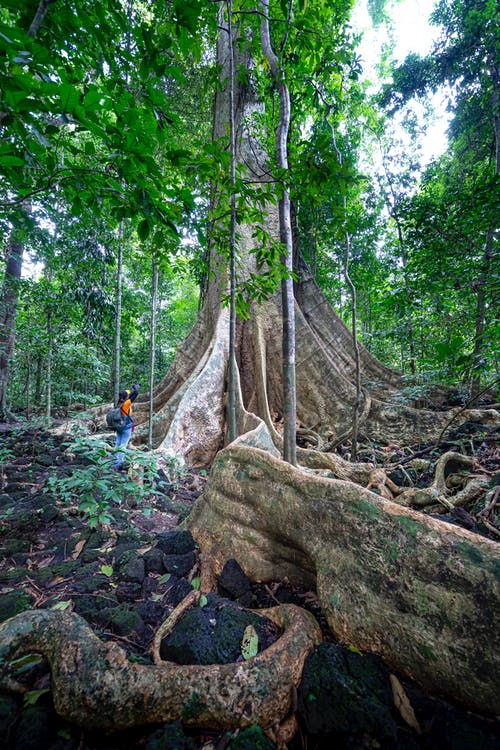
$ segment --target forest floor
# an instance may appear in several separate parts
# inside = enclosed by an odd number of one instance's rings
[[[160,564],[154,547],[174,532],[204,489],[206,473],[161,470],[149,487],[133,492],[137,477],[111,471],[109,454],[103,447],[112,437],[104,436],[96,442],[98,452],[89,454],[71,437],[16,423],[0,425],[0,622],[30,608],[45,608],[76,612],[85,618],[102,640],[115,640],[127,653],[130,660],[148,664],[154,633],[174,608],[198,582],[199,568],[198,553],[163,556]],[[25,697],[0,694],[0,745],[7,750],[149,750],[178,748],[182,750],[276,747],[261,738],[238,745],[233,733],[185,732],[177,727],[173,736],[156,726],[107,736],[70,725],[56,715],[51,701],[49,665],[35,657],[17,665],[16,679],[26,682]],[[396,729],[390,740],[366,731],[352,735],[349,731],[311,732],[299,718],[300,731],[289,746],[293,750],[322,750],[328,748],[359,748],[485,750],[500,746],[499,725],[422,694],[417,687],[401,679],[419,722],[419,731],[413,731],[392,705],[391,710]],[[254,606],[273,606],[278,602],[293,602],[310,610],[319,621],[327,641],[332,641],[314,592],[290,587],[286,580],[252,586]],[[497,433],[480,433],[471,426],[455,437],[464,451],[474,456],[492,476],[492,484],[497,481],[500,462]],[[496,506],[485,511],[483,498],[446,516],[447,520],[458,523],[498,541],[500,524]],[[94,498],[97,489],[105,499],[121,487],[121,502],[103,501],[96,506]],[[420,447],[412,453],[436,461],[436,446]],[[449,443],[439,450],[450,450]]]

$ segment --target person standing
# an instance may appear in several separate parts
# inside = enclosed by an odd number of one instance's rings
[[[122,448],[126,448],[130,440],[134,426],[132,415],[132,404],[135,400],[139,392],[139,384],[133,384],[131,388],[119,392],[119,397],[116,408],[120,407],[121,411],[121,415],[125,422],[124,428],[116,433],[115,452],[113,466],[117,471],[123,467],[125,458],[123,453],[117,449]]]

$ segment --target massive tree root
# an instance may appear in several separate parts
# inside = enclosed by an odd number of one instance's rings
[[[249,576],[256,580],[276,580],[284,577],[316,587],[320,602],[335,636],[361,649],[380,653],[392,668],[418,681],[428,691],[451,698],[483,713],[498,712],[498,676],[500,668],[500,635],[493,613],[499,610],[499,584],[500,558],[498,544],[468,531],[388,501],[351,482],[317,476],[314,472],[299,470],[240,439],[218,454],[204,496],[199,499],[190,519],[190,528],[201,547],[205,561],[204,582],[220,570],[227,558],[236,557]]]
[[[21,655],[34,652],[42,654],[50,664],[54,705],[59,715],[80,726],[111,731],[139,725],[180,720],[187,726],[226,730],[258,724],[264,727],[273,726],[287,717],[292,701],[293,687],[299,684],[306,655],[321,639],[320,629],[313,617],[305,611],[291,604],[260,611],[281,627],[285,632],[275,643],[252,659],[237,664],[180,666],[167,661],[148,666],[129,662],[124,651],[115,644],[102,642],[80,616],[70,613],[40,610],[21,613],[0,625],[0,688],[13,690],[18,687],[8,676],[9,663]]]

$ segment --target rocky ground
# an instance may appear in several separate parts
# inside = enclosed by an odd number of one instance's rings
[[[32,607],[76,612],[85,618],[102,640],[115,640],[127,653],[129,659],[149,664],[154,633],[185,596],[199,585],[199,558],[190,534],[177,528],[203,490],[205,475],[185,472],[170,464],[154,471],[145,454],[125,472],[111,472],[107,437],[92,438],[94,443],[48,432],[42,428],[3,424],[0,434],[0,622]],[[413,685],[390,674],[377,656],[363,655],[334,643],[312,591],[294,589],[285,581],[250,586],[234,562],[220,584],[219,599],[211,599],[195,615],[195,630],[161,645],[164,658],[197,663],[241,658],[241,633],[249,622],[245,619],[231,644],[206,624],[233,599],[246,606],[265,607],[289,601],[311,610],[323,628],[325,641],[308,659],[296,702],[299,730],[289,750],[344,748],[491,750],[499,746],[500,735],[496,721],[478,717],[423,694]],[[26,687],[24,695],[0,693],[0,745],[7,750],[174,750],[272,748],[276,747],[257,727],[238,733],[184,731],[181,723],[143,728],[107,736],[67,724],[57,716],[52,706],[48,665],[35,654],[9,667],[12,676]],[[481,533],[496,534],[481,524],[480,508],[468,508],[449,520],[464,522]],[[483,442],[483,466],[498,467],[498,455],[488,441]],[[270,627],[259,633],[260,649],[279,635]],[[494,524],[494,513],[487,518]]]

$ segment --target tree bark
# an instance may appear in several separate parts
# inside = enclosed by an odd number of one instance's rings
[[[486,285],[489,281],[490,267],[493,254],[494,226],[490,225],[487,232],[484,252],[480,276],[478,281],[474,347],[472,356],[473,362],[473,375],[471,385],[472,396],[478,395],[481,390],[481,363],[484,353],[485,340],[484,339],[484,329],[486,309]]]
[[[11,358],[14,350],[16,317],[24,248],[23,244],[16,242],[12,240],[7,249],[7,262],[5,272],[0,306],[0,409],[3,414],[6,408],[6,396]]]
[[[228,414],[227,418],[229,442],[232,442],[237,436],[237,373],[236,350],[236,286],[237,282],[236,269],[237,248],[236,237],[236,163],[237,159],[236,146],[234,89],[235,89],[234,50],[233,23],[233,5],[232,0],[227,0],[227,25],[229,60],[229,122],[230,144],[230,182],[231,186],[230,203],[230,303],[229,336],[228,387]]]
[[[336,638],[359,649],[380,653],[392,668],[419,682],[423,687],[437,695],[444,695],[480,712],[494,714],[498,712],[498,677],[500,666],[500,632],[492,615],[500,606],[498,575],[500,557],[498,544],[466,530],[400,506],[343,479],[334,479],[290,466],[262,448],[258,429],[218,453],[204,495],[199,499],[189,519],[190,528],[201,548],[203,561],[211,568],[203,572],[203,582],[220,572],[226,560],[235,556],[252,580],[266,581],[287,579],[316,588],[323,611]]]
[[[116,404],[118,400],[118,395],[120,388],[120,359],[121,337],[122,292],[123,274],[123,255],[124,233],[124,220],[122,219],[120,223],[118,243],[117,271],[116,286],[116,315],[114,345],[113,370],[113,399]]]
[[[269,0],[260,0],[264,16],[261,25],[261,44],[264,55],[268,61],[279,96],[280,108],[276,139],[277,166],[285,175],[281,186],[282,194],[279,200],[279,224],[280,238],[283,248],[281,262],[288,274],[281,280],[282,313],[283,321],[282,331],[283,395],[283,403],[282,407],[284,427],[283,440],[283,458],[295,466],[296,462],[296,386],[295,363],[295,304],[293,286],[293,251],[290,198],[287,182],[288,176],[288,136],[291,112],[289,92],[283,69],[271,43],[269,16]]]
[[[149,407],[148,444],[148,448],[151,450],[153,446],[153,422],[154,414],[152,406],[155,376],[155,362],[156,340],[156,318],[158,291],[158,264],[154,259],[152,262],[152,286],[151,309],[150,336],[150,372],[149,395],[150,400]]]

